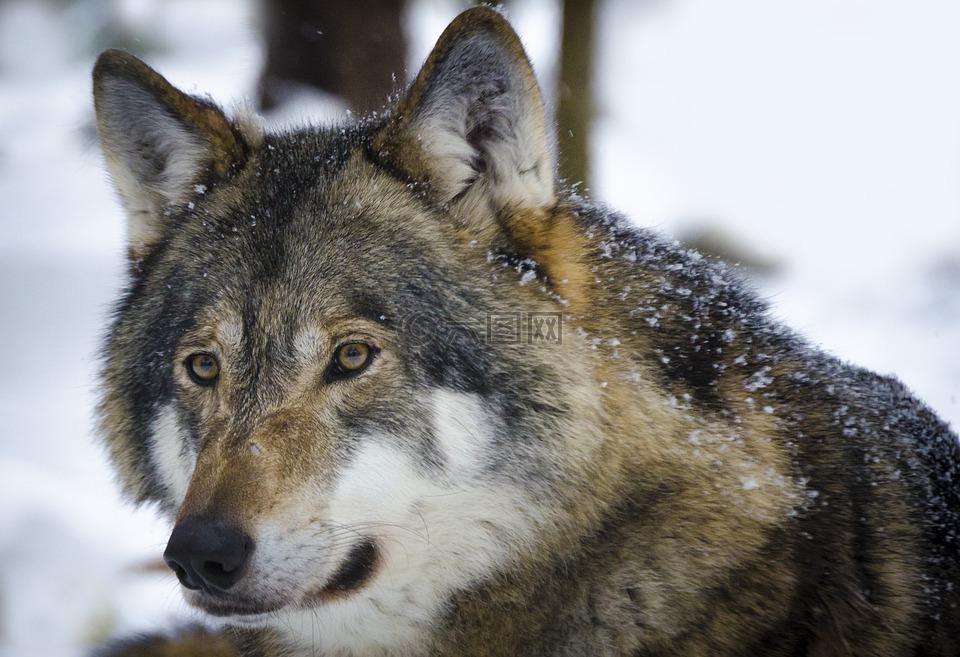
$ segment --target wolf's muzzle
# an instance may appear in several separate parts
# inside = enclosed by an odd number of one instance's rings
[[[230,589],[241,577],[244,567],[253,551],[253,540],[237,528],[219,519],[203,516],[189,516],[175,526],[164,553],[164,561],[174,571],[182,585],[189,589],[196,590],[200,589],[213,594]]]

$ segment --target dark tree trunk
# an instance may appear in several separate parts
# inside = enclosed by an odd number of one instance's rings
[[[270,109],[283,101],[285,94],[298,86],[313,87],[341,97],[351,109],[362,112],[381,108],[385,105],[389,94],[403,86],[406,55],[403,20],[404,0],[263,0],[266,63],[260,84],[259,102],[262,109]]]
[[[563,3],[560,63],[560,79],[557,97],[558,144],[560,155],[560,176],[571,184],[582,182],[585,186],[589,185],[589,137],[593,114],[593,62],[596,8],[596,0],[567,0]]]

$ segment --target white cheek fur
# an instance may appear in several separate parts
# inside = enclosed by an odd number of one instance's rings
[[[431,622],[451,593],[502,567],[521,545],[531,540],[534,527],[543,522],[543,511],[524,489],[489,475],[486,466],[492,436],[490,422],[477,396],[443,391],[433,394],[434,435],[445,460],[444,472],[439,476],[417,466],[419,455],[403,451],[389,436],[370,436],[340,476],[329,502],[329,526],[350,529],[358,536],[376,539],[382,560],[372,582],[346,598],[305,611],[279,612],[275,625],[302,645],[334,653],[351,649],[361,654],[386,650],[394,654],[416,654],[423,649],[424,626]],[[319,551],[327,548],[318,543],[314,548]]]
[[[181,427],[176,410],[171,403],[162,408],[153,425],[151,439],[151,450],[152,462],[168,491],[175,509],[181,505],[185,497],[195,465],[195,456],[186,441],[186,433]]]

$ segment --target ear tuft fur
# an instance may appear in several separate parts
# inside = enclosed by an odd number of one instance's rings
[[[227,176],[243,162],[246,156],[246,145],[238,130],[212,102],[182,93],[151,68],[135,57],[119,50],[108,50],[100,55],[93,71],[93,88],[98,127],[107,165],[128,217],[128,237],[132,255],[138,256],[164,233],[164,209],[171,204],[182,203],[195,193],[194,188],[198,184],[210,185]]]

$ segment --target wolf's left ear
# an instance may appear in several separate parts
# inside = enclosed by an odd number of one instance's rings
[[[247,149],[238,130],[213,103],[183,93],[136,57],[117,50],[108,50],[99,56],[93,72],[94,101],[102,147],[112,180],[120,195],[128,220],[128,237],[131,254],[137,258],[168,229],[167,206],[184,202],[205,186],[213,184],[225,177],[243,161]]]
[[[446,29],[390,121],[372,143],[375,157],[417,179],[428,183],[441,202],[459,206],[457,213],[467,220],[478,211],[513,207],[538,208],[552,205],[555,197],[555,163],[553,132],[548,123],[544,104],[532,67],[515,32],[504,18],[491,9],[476,6],[460,14]]]

